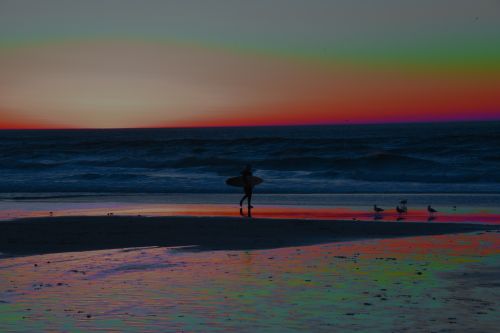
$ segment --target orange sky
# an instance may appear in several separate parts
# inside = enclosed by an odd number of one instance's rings
[[[0,128],[98,128],[304,124],[474,120],[500,120],[500,8],[498,2],[457,0],[406,2],[397,1],[361,2],[346,0],[272,1],[230,2],[215,0],[211,2],[155,1],[145,4],[131,0],[68,2],[48,2],[41,5],[39,1],[27,0],[21,5],[16,1],[3,1],[0,8]]]
[[[396,70],[385,67],[371,67],[332,62],[324,63],[273,56],[240,53],[231,50],[174,44],[128,42],[85,42],[53,44],[9,50],[0,54],[0,116],[0,128],[84,127],[90,128],[129,127],[212,126],[327,123],[484,119],[499,118],[500,94],[500,76],[477,73]]]

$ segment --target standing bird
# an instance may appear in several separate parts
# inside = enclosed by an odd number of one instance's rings
[[[408,200],[406,199],[402,200],[400,200],[400,208],[404,210],[404,213],[407,213],[407,204]]]
[[[396,206],[396,210],[399,215],[403,214],[407,212],[406,208],[402,207],[401,208],[398,204],[398,206]]]
[[[379,207],[376,206],[378,205],[374,205],[373,209],[377,214],[382,212],[385,210]]]
[[[432,215],[437,212],[438,212],[437,210],[431,207],[431,205],[428,205],[427,207],[427,211],[428,211],[430,215]]]

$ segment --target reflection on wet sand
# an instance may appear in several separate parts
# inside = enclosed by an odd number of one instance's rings
[[[376,215],[368,209],[364,210],[357,208],[336,208],[317,206],[302,207],[298,206],[270,206],[262,205],[255,208],[252,212],[253,218],[274,218],[287,219],[291,218],[304,219],[349,220],[368,221],[397,221],[422,222],[439,220],[439,222],[475,223],[500,224],[500,214],[496,211],[491,211],[479,209],[471,209],[459,212],[451,209],[430,216],[425,207],[420,209],[414,209],[403,216],[396,211],[386,211]],[[59,209],[52,207],[50,211],[44,210],[0,210],[0,219],[8,219],[26,217],[71,216],[113,216],[117,215],[138,216],[211,216],[232,217],[246,215],[233,205],[219,204],[140,204],[116,203],[101,207],[93,207],[96,205],[89,205],[82,208],[71,208],[67,206],[63,206]]]
[[[267,250],[194,252],[188,248],[139,248],[31,256],[0,260],[0,331],[63,331],[67,330],[124,332],[131,331],[226,331],[230,332],[253,331],[310,331],[323,332],[379,329],[383,331],[405,330],[426,332],[434,330],[494,331],[498,324],[498,284],[493,284],[488,276],[499,275],[500,239],[495,231],[465,234],[362,241]],[[477,279],[463,279],[468,274],[475,275]],[[484,278],[476,272],[490,272]]]

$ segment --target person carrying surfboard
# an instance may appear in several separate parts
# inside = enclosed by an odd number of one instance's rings
[[[240,207],[242,207],[245,199],[246,199],[248,203],[249,213],[250,216],[250,209],[254,207],[251,204],[252,195],[253,189],[252,177],[253,177],[252,169],[250,164],[249,163],[241,173],[243,180],[244,185],[243,186],[244,191],[244,195],[240,201]]]
[[[241,171],[241,176],[235,177],[231,177],[226,179],[225,183],[230,186],[243,187],[244,195],[240,201],[240,213],[243,217],[243,204],[245,200],[247,200],[248,206],[248,217],[251,217],[251,210],[253,207],[251,204],[252,196],[254,187],[262,183],[265,181],[261,178],[254,176],[252,170],[251,165],[247,165],[243,171]]]

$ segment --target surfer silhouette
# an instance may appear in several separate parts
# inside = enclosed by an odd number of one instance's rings
[[[241,176],[228,178],[225,182],[228,186],[242,187],[244,192],[244,196],[240,199],[240,214],[244,217],[243,210],[243,204],[245,200],[247,200],[248,208],[248,217],[251,217],[251,210],[253,207],[251,204],[252,196],[254,187],[264,182],[262,178],[257,177],[253,175],[251,164],[247,164],[245,169],[240,172]]]
[[[241,173],[243,180],[243,185],[244,195],[240,201],[240,207],[244,206],[243,205],[244,200],[246,199],[248,204],[248,215],[250,218],[251,214],[251,208],[254,208],[251,204],[252,195],[253,191],[253,186],[252,179],[253,175],[251,167],[251,165],[246,165],[245,169],[241,172]]]

